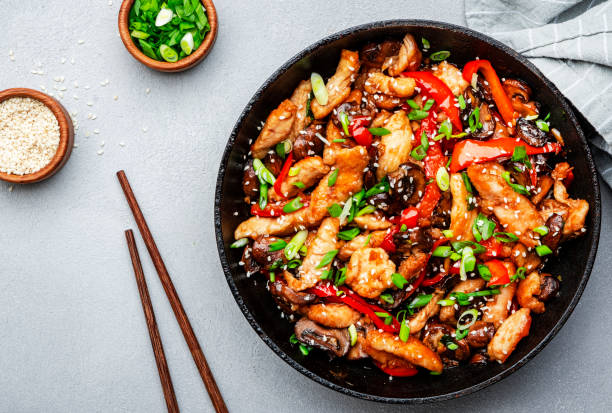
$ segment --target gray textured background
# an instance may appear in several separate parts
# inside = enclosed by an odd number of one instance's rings
[[[125,168],[231,412],[336,411],[340,412],[408,410],[400,406],[386,406],[353,399],[322,387],[291,369],[261,342],[241,314],[224,280],[214,242],[213,219],[213,194],[218,165],[229,133],[241,110],[260,84],[284,61],[319,38],[354,25],[390,18],[426,18],[464,24],[463,5],[460,1],[274,1],[219,0],[220,32],[212,53],[201,65],[183,74],[169,75],[149,71],[130,57],[118,37],[116,23],[119,0],[62,1],[2,0],[3,22],[0,38],[0,89],[19,86],[52,90],[54,85],[67,88],[62,99],[69,111],[78,111],[77,147],[65,168],[47,183],[13,188],[0,182],[0,412],[164,411],[165,406],[122,230],[135,226],[113,173]],[[536,359],[504,381],[478,393],[458,400],[424,407],[422,411],[435,409],[517,411],[605,411],[612,403],[612,360],[608,353],[612,339],[612,320],[602,309],[609,308],[612,232],[612,194],[603,184],[603,236],[596,265],[581,302],[561,332]],[[138,243],[178,399],[183,411],[212,411],[211,405],[143,244]],[[66,78],[61,86],[52,80],[58,75]],[[15,62],[9,59],[9,49],[14,50]],[[87,113],[96,114],[96,120],[87,120]],[[31,70],[43,70],[45,75],[31,74]]]

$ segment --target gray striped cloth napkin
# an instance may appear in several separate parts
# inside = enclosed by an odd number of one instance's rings
[[[612,6],[612,0],[465,0],[465,12],[468,27],[490,35],[511,47],[530,59],[562,92],[595,128],[588,135],[599,172],[607,183],[612,187]]]

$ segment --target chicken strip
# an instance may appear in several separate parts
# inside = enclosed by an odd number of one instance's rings
[[[567,214],[561,214],[564,220],[563,233],[564,237],[570,237],[578,235],[585,226],[585,222],[589,209],[589,205],[587,201],[579,199],[570,199],[563,181],[568,175],[572,169],[569,164],[565,162],[557,164],[551,175],[554,180],[553,195],[556,201],[564,204],[567,208]]]
[[[386,135],[382,136],[378,149],[379,156],[376,174],[378,180],[381,180],[384,176],[397,170],[399,166],[409,160],[412,143],[413,133],[408,119],[404,110],[400,110],[392,115],[385,126],[391,133]]]
[[[289,273],[285,273],[286,280],[289,287],[296,291],[300,291],[314,286],[319,280],[323,272],[329,270],[331,263],[323,266],[319,266],[323,258],[328,252],[337,249],[337,236],[340,224],[338,219],[330,217],[324,220],[321,224],[318,230],[315,238],[307,249],[307,253],[299,270],[297,276],[294,276]]]
[[[446,61],[443,61],[433,68],[433,74],[445,83],[451,90],[455,96],[461,95],[463,92],[469,85],[467,81],[463,79],[462,72],[455,66],[451,64]]]
[[[473,292],[478,291],[485,286],[485,281],[481,278],[474,279],[470,279],[460,282],[452,289],[451,293],[456,292],[470,293]],[[456,323],[455,314],[456,313],[455,304],[450,306],[445,306],[440,309],[439,317],[441,321],[448,323],[454,324]],[[450,299],[450,294],[446,297]]]
[[[288,137],[292,129],[293,124],[296,118],[296,113],[297,109],[296,105],[287,99],[282,102],[279,106],[270,113],[258,137],[251,147],[252,154],[254,158],[262,159],[272,147],[284,140]]]
[[[379,351],[383,351],[402,358],[415,365],[420,366],[429,370],[438,372],[442,372],[443,368],[442,362],[439,356],[426,346],[419,340],[413,337],[409,337],[406,342],[397,339],[397,335],[387,332],[380,332],[377,330],[373,330],[367,333],[367,347]]]
[[[343,203],[352,195],[360,190],[363,185],[363,171],[368,164],[369,157],[364,147],[358,146],[353,148],[337,150],[334,158],[335,167],[339,170],[335,185],[329,187],[328,182],[329,174],[323,177],[316,188],[312,192],[309,206],[292,213],[275,218],[271,218],[254,216],[239,224],[234,233],[236,239],[247,237],[255,239],[258,235],[288,235],[299,230],[316,227],[329,213],[327,208],[335,203]]]
[[[413,36],[409,34],[406,34],[402,42],[398,55],[392,56],[385,59],[382,66],[382,71],[387,70],[390,76],[397,76],[406,70],[411,71],[417,71],[421,63],[422,55],[420,50]]]
[[[351,91],[351,85],[354,81],[360,67],[359,53],[347,50],[342,50],[340,60],[335,73],[329,80],[326,86],[328,93],[328,101],[326,105],[320,105],[316,99],[311,100],[311,109],[316,119],[320,119],[326,117],[331,111],[348,97]]]
[[[333,328],[346,328],[355,323],[361,318],[361,314],[345,304],[335,303],[329,303],[325,304],[314,304],[309,306],[304,310],[304,314],[310,319],[323,326]]]
[[[293,168],[299,172],[294,176],[287,176],[281,185],[282,196],[290,198],[294,196],[303,189],[309,188],[318,183],[322,177],[328,173],[330,169],[327,165],[325,165],[322,158],[318,156],[312,156],[300,160],[293,165]],[[301,182],[304,185],[299,187],[294,184]]]
[[[452,240],[455,241],[459,240],[464,241],[473,241],[473,233],[472,229],[473,223],[478,215],[477,209],[468,210],[468,193],[461,174],[459,173],[453,173],[450,179],[450,189],[452,197],[451,218],[450,229],[453,234]]]
[[[424,328],[428,320],[432,317],[438,314],[440,307],[437,303],[443,297],[444,293],[442,290],[436,290],[432,295],[432,299],[413,316],[408,321],[410,328],[410,334],[414,334],[418,332]]]
[[[474,164],[468,167],[468,176],[482,198],[498,219],[505,231],[510,232],[518,236],[521,242],[528,247],[534,247],[539,244],[531,229],[544,225],[544,221],[533,204],[524,196],[515,192],[505,181],[502,175],[505,170],[498,162],[488,162],[479,164]]]
[[[491,360],[496,360],[501,363],[505,362],[506,360],[514,350],[522,338],[528,335],[532,320],[529,309],[522,308],[506,319],[496,332],[493,338],[488,345],[487,350]]]
[[[299,133],[309,125],[312,120],[307,114],[307,108],[308,102],[312,88],[311,86],[311,82],[307,80],[302,80],[294,91],[289,100],[296,106],[296,115],[288,138],[293,142],[297,137]]]
[[[382,214],[379,212],[372,213],[354,217],[355,224],[360,228],[367,230],[382,230],[390,228],[393,224]]]
[[[500,288],[500,294],[494,295],[492,300],[487,302],[487,303],[482,309],[483,314],[482,317],[482,321],[493,323],[497,329],[501,325],[508,316],[509,311],[512,304],[512,301],[517,289],[517,283],[513,282],[506,286]]]
[[[362,234],[349,241],[342,246],[339,251],[338,258],[343,261],[350,259],[354,252],[362,248],[370,247],[374,248],[379,247],[383,240],[386,235],[386,231],[380,230],[382,231],[374,231],[368,234]]]
[[[399,77],[397,78],[385,75],[381,72],[371,72],[364,84],[366,92],[373,94],[381,93],[387,95],[399,97],[409,97],[413,95],[415,91],[416,82],[413,78],[405,77]]]
[[[395,271],[396,267],[387,254],[382,248],[362,248],[353,253],[349,262],[346,274],[346,284],[350,286],[356,293],[365,298],[376,298],[384,291],[393,286],[392,275]]]

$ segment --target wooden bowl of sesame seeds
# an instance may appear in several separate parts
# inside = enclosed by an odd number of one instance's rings
[[[3,103],[14,98],[28,98],[41,103],[49,109],[57,121],[59,129],[59,141],[54,154],[43,156],[38,155],[37,162],[31,162],[24,170],[29,171],[24,173],[17,169],[26,162],[27,158],[22,161],[18,159],[13,161],[11,168],[15,172],[2,172],[6,169],[0,162],[0,179],[11,183],[22,184],[39,182],[50,177],[59,171],[70,157],[74,142],[74,130],[72,121],[66,109],[55,99],[39,91],[25,88],[14,88],[0,91],[0,135],[8,123],[24,121],[23,116],[10,119],[10,114]],[[20,148],[27,152],[27,145],[19,148],[19,139],[6,139],[13,147],[13,153],[19,153]],[[38,112],[31,115],[33,116],[40,115],[40,105],[34,105],[32,109]],[[47,126],[55,127],[53,122],[48,125],[42,125],[44,129]],[[24,105],[24,102],[33,102],[20,100],[19,104]]]

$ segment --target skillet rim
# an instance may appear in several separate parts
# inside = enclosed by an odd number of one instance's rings
[[[257,90],[243,110],[233,128],[222,157],[216,183],[214,213],[215,236],[220,259],[227,283],[242,313],[260,338],[283,360],[297,371],[316,382],[343,394],[370,401],[392,404],[401,404],[412,405],[429,403],[453,399],[471,394],[500,381],[516,371],[537,355],[561,329],[575,308],[582,295],[591,274],[595,259],[600,236],[601,216],[601,200],[598,176],[587,141],[574,113],[565,97],[558,89],[535,65],[508,46],[484,34],[462,26],[444,22],[416,19],[395,19],[378,21],[355,26],[329,35],[303,49],[274,71]],[[345,36],[356,33],[376,29],[402,26],[417,26],[425,28],[432,28],[461,33],[484,42],[495,48],[499,49],[519,61],[540,78],[556,98],[576,131],[586,156],[585,161],[589,170],[594,198],[594,205],[590,206],[593,219],[593,237],[584,271],[575,293],[569,304],[562,313],[558,321],[539,343],[518,361],[497,374],[481,382],[460,390],[434,396],[406,398],[396,398],[373,395],[353,390],[328,381],[298,363],[286,353],[264,332],[246,306],[233,279],[226,252],[222,234],[220,206],[223,200],[222,190],[228,161],[241,125],[265,90],[293,65],[317,50]]]

